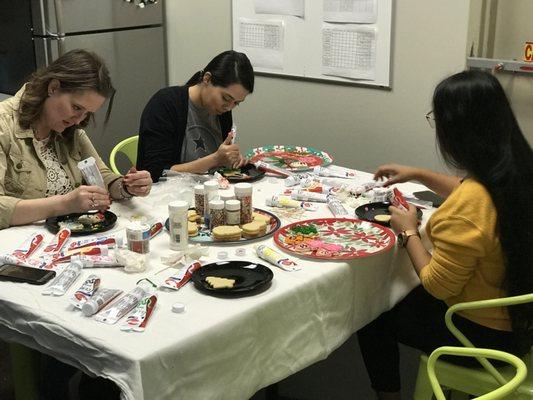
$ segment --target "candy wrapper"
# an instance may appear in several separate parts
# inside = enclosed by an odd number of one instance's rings
[[[165,289],[178,290],[186,284],[191,278],[193,273],[201,267],[201,263],[199,261],[195,261],[190,265],[179,270],[179,272],[175,275],[168,277],[160,287]]]
[[[265,245],[255,245],[254,248],[258,257],[265,260],[274,265],[286,271],[296,271],[302,269],[296,263],[277,251]]]
[[[146,328],[147,323],[155,308],[157,301],[157,296],[155,293],[140,300],[137,305],[126,318],[125,322],[121,325],[120,329],[123,331],[132,332],[143,332]]]

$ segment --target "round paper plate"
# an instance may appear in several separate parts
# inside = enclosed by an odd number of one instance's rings
[[[45,225],[48,230],[53,233],[57,233],[63,227],[71,229],[71,236],[77,236],[88,235],[109,230],[114,226],[117,220],[117,215],[110,211],[106,211],[103,213],[97,212],[77,213],[61,216],[49,218],[45,221]],[[79,221],[80,217],[94,218],[99,219],[95,216],[103,216],[103,220],[96,222],[83,224]]]
[[[196,288],[204,292],[211,294],[230,296],[248,294],[263,287],[273,279],[273,272],[267,267],[263,265],[247,261],[230,261],[221,261],[205,265],[193,273],[192,278]],[[210,276],[235,280],[234,286],[230,288],[222,288],[216,289],[207,283],[206,278]]]
[[[376,220],[376,215],[385,215],[389,216],[391,215],[388,208],[391,204],[388,202],[375,202],[362,205],[355,209],[355,213],[357,217],[363,220],[377,223],[384,226],[390,226],[390,223],[388,222]],[[423,215],[422,211],[419,209],[417,209],[417,216],[420,221]]]
[[[249,158],[251,163],[258,161],[263,161],[277,167],[283,168],[292,171],[302,171],[309,170],[317,166],[325,166],[331,164],[333,160],[331,156],[326,152],[309,147],[284,145],[270,145],[252,149],[247,152],[245,156]]]
[[[346,260],[367,257],[385,252],[394,246],[396,237],[392,230],[371,222],[348,218],[323,218],[296,222],[280,228],[274,235],[274,241],[281,249],[299,256],[316,259],[339,260]]]
[[[187,240],[191,243],[212,244],[221,245],[241,243],[242,244],[259,240],[261,240],[271,235],[280,228],[281,222],[279,218],[271,212],[253,207],[253,212],[270,217],[270,221],[267,225],[266,231],[263,235],[252,238],[246,238],[242,237],[238,240],[228,241],[214,241],[211,235],[211,231],[204,224],[198,224],[198,234],[195,236],[189,236]],[[169,218],[165,222],[165,227],[168,232],[169,229]]]

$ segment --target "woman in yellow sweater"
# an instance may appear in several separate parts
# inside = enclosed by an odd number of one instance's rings
[[[533,292],[533,227],[533,153],[518,125],[501,85],[492,75],[483,72],[467,71],[450,76],[438,85],[433,96],[433,110],[426,117],[429,123],[436,128],[437,143],[444,160],[451,166],[464,172],[465,178],[461,179],[421,169],[391,164],[379,167],[374,179],[388,178],[386,185],[413,180],[419,181],[447,200],[431,217],[426,228],[434,249],[431,254],[425,249],[418,233],[415,207],[411,205],[407,212],[391,206],[391,226],[399,235],[399,244],[405,248],[422,283],[391,310],[383,314],[358,332],[359,343],[371,382],[380,399],[400,399],[400,383],[398,342],[429,353],[441,345],[461,345],[445,327],[444,315],[448,307],[456,303],[523,294]],[[532,346],[533,310],[532,305],[466,311],[453,319],[460,330],[477,346],[504,350],[519,355],[525,354]],[[470,363],[476,360],[456,358],[453,362]]]

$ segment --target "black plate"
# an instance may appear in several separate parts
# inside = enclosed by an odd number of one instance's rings
[[[79,236],[88,235],[96,233],[103,232],[111,229],[115,224],[117,220],[117,215],[110,211],[105,211],[104,215],[105,219],[98,226],[94,227],[84,226],[84,228],[80,230],[71,230],[71,236]],[[60,228],[59,222],[75,221],[80,215],[94,214],[97,212],[88,212],[86,213],[76,213],[57,217],[49,218],[45,221],[45,225],[48,230],[53,233],[57,233]]]
[[[236,171],[236,169],[224,168],[218,168],[214,170],[218,172],[228,179],[228,181],[232,183],[245,182],[252,182],[262,178],[265,174],[265,172],[256,168],[253,164],[247,164],[239,169],[242,175],[233,176],[230,171]]]
[[[234,261],[221,261],[205,265],[193,273],[192,278],[196,288],[204,292],[215,295],[234,296],[249,294],[254,291],[264,287],[273,279],[273,272],[267,267],[263,265],[245,261]],[[215,289],[210,286],[204,279],[209,276],[212,276],[237,280],[233,288]]]
[[[355,213],[358,218],[385,226],[390,226],[389,222],[381,222],[374,219],[376,215],[390,215],[388,208],[391,204],[387,202],[375,202],[362,205],[360,207],[356,208]],[[420,221],[423,215],[421,210],[417,208],[417,216]]]

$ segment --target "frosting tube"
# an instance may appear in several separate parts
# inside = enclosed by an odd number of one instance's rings
[[[322,166],[317,166],[313,168],[313,173],[319,176],[327,177],[346,178],[355,178],[356,174],[354,172],[346,171],[333,171],[327,168],[321,167]]]
[[[391,204],[405,211],[408,211],[409,207],[408,203],[407,202],[400,191],[396,188],[394,188],[393,191],[388,193],[388,198]]]
[[[157,235],[162,231],[163,225],[161,222],[157,222],[150,227],[149,236],[150,234],[149,239],[151,239]]]
[[[94,319],[100,322],[111,324],[115,324],[120,319],[134,308],[139,302],[143,298],[153,293],[153,287],[149,282],[143,281],[138,284],[134,289],[114,302],[108,305],[100,312],[94,316]]]
[[[123,267],[124,265],[118,261],[116,257],[111,255],[91,255],[84,254],[77,256],[83,263],[84,268],[103,267]]]
[[[94,157],[90,157],[84,160],[83,160],[78,163],[78,167],[82,174],[85,181],[88,185],[95,186],[99,186],[105,189],[107,189],[106,187],[100,171],[97,166],[96,161]]]
[[[73,295],[70,299],[70,303],[73,304],[76,308],[81,310],[84,303],[86,302],[92,297],[99,287],[101,279],[97,275],[91,274],[85,281],[82,285]]]
[[[55,264],[69,262],[73,256],[86,255],[104,256],[108,255],[109,251],[106,246],[89,246],[69,251],[58,253],[51,259],[44,259]]]
[[[44,240],[44,236],[38,233],[34,233],[26,239],[20,247],[14,250],[11,254],[16,257],[23,260],[31,256]]]
[[[122,293],[122,290],[118,289],[99,288],[93,296],[82,305],[82,312],[86,317],[93,315]]]
[[[41,255],[44,256],[51,256],[59,252],[69,238],[71,233],[70,229],[66,228],[61,228],[47,246],[44,249]]]
[[[303,202],[294,200],[287,196],[277,196],[275,195],[266,199],[265,202],[266,205],[272,207],[295,208],[302,208],[308,211],[316,211],[317,207],[308,202]]]
[[[270,172],[284,177],[288,177],[294,175],[290,172],[282,168],[276,167],[265,162],[261,161],[256,161],[253,165],[258,169],[262,170],[266,172]]]
[[[119,247],[122,246],[122,238],[111,236],[103,236],[101,237],[93,238],[74,241],[69,244],[67,248],[68,251],[74,250],[79,248],[91,246],[106,246],[109,248]]]
[[[330,210],[335,217],[349,215],[349,213],[340,201],[336,198],[332,197],[328,197],[327,203]]]
[[[270,247],[263,245],[255,245],[254,248],[258,257],[265,260],[274,265],[286,271],[296,271],[302,269],[296,263]]]
[[[163,285],[159,287],[164,288],[175,290],[179,290],[182,287],[191,279],[193,272],[201,268],[201,264],[199,261],[195,261],[187,267],[184,267],[180,269],[177,275],[171,276],[165,280]]]
[[[149,296],[142,299],[129,315],[127,316],[125,321],[120,328],[121,330],[126,331],[142,332],[145,330],[147,323],[155,308],[157,301],[157,295],[153,294]]]
[[[43,290],[42,294],[47,295],[60,296],[64,294],[69,287],[73,284],[76,279],[80,276],[83,265],[79,260],[74,260],[66,267],[63,270],[51,283],[48,287]]]
[[[326,203],[327,201],[328,196],[324,194],[320,193],[316,193],[300,190],[296,191],[291,194],[291,198],[295,200],[306,201],[315,202]]]

